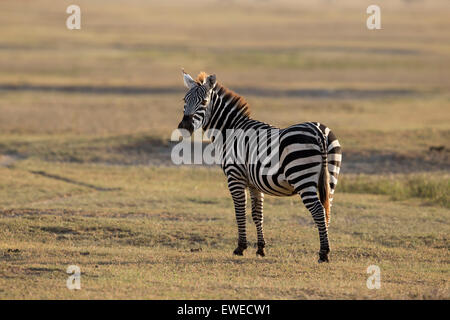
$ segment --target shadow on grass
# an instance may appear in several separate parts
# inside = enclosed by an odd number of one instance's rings
[[[47,173],[43,171],[29,171],[30,173],[43,176],[49,178],[58,180],[77,185],[93,189],[99,191],[117,191],[122,189],[120,188],[107,188],[96,186],[92,184],[87,183],[78,181],[68,178],[52,174]]]
[[[393,96],[409,96],[417,93],[416,91],[408,89],[353,89],[349,88],[335,89],[290,89],[286,90],[250,87],[238,87],[234,90],[242,95],[266,97],[317,98],[321,99],[326,98],[341,98],[346,99],[351,98],[358,99],[379,98]],[[185,90],[181,87],[151,87],[129,86],[108,86],[74,85],[65,85],[57,86],[53,85],[9,84],[0,84],[0,91],[40,92],[80,93],[87,94],[109,94],[132,95],[144,94],[148,95],[157,94],[184,94]]]

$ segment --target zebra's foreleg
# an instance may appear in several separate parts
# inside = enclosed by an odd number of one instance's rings
[[[237,182],[229,182],[229,188],[234,204],[236,218],[238,229],[238,247],[232,252],[236,255],[243,255],[244,250],[247,249],[246,226],[246,186]]]
[[[264,194],[255,188],[250,186],[250,192],[252,203],[252,217],[256,227],[257,233],[257,244],[258,248],[256,254],[264,257],[265,253],[264,249],[265,247],[265,243],[263,231],[263,210]]]
[[[319,258],[318,262],[329,262],[328,255],[330,251],[328,236],[328,229],[326,223],[325,214],[325,210],[318,197],[315,192],[302,192],[301,197],[303,202],[306,207],[310,212],[317,227],[319,232],[320,244]]]

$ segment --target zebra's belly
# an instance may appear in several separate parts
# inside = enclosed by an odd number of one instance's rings
[[[249,179],[249,183],[257,189],[265,194],[277,196],[291,196],[295,194],[294,188],[288,183],[283,174],[276,174],[272,175],[250,175]]]

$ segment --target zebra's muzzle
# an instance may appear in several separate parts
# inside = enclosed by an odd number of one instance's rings
[[[182,121],[179,123],[178,128],[179,129],[183,129],[188,130],[190,134],[192,134],[194,130],[193,121],[193,115],[184,115]]]

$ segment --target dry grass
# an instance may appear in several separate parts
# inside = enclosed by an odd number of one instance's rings
[[[448,254],[449,210],[433,206],[421,206],[419,200],[389,202],[389,197],[338,193],[333,207],[330,233],[332,248],[332,262],[324,266],[316,263],[318,244],[317,233],[311,218],[298,197],[288,198],[267,197],[265,225],[268,245],[266,259],[257,259],[252,245],[243,259],[231,256],[237,239],[232,205],[222,173],[217,169],[109,167],[90,165],[64,165],[56,167],[45,163],[25,161],[10,169],[0,169],[3,179],[0,202],[3,208],[0,213],[1,296],[5,298],[153,298],[191,299],[236,298],[242,299],[377,298],[448,298]],[[79,265],[82,271],[82,290],[73,293],[65,288],[65,270],[69,264]],[[373,291],[366,288],[366,268],[373,263],[382,269],[382,289]],[[37,169],[69,179],[72,183],[29,173]],[[248,222],[249,241],[254,244],[257,238],[250,216]],[[111,190],[107,191],[79,185],[79,181]]]
[[[350,299],[449,299],[449,243],[448,174],[444,173],[450,165],[447,143],[450,137],[450,87],[449,6],[447,1],[381,1],[383,30],[370,32],[365,28],[365,10],[371,1],[194,1],[151,2],[140,0],[124,1],[77,1],[82,10],[82,31],[68,31],[65,27],[67,1],[0,1],[0,224],[0,298],[123,298],[229,298],[308,299],[313,298]],[[166,167],[169,136],[181,118],[183,89],[180,67],[194,74],[201,70],[217,73],[219,82],[245,96],[256,118],[281,127],[310,120],[323,122],[333,129],[344,148],[344,161],[360,158],[369,173],[396,172],[392,160],[414,174],[390,175],[351,175],[360,168],[350,161],[338,188],[331,218],[332,263],[317,265],[318,238],[311,218],[297,198],[266,198],[267,258],[257,260],[252,247],[242,259],[231,256],[236,240],[235,218],[223,175],[218,168]],[[82,273],[82,291],[71,292],[65,286],[67,265],[80,265]],[[382,287],[379,291],[366,289],[366,268],[373,263],[381,267]],[[255,242],[254,224],[249,220],[248,231],[251,244]],[[388,164],[371,158],[388,154]],[[429,152],[435,147],[444,146],[442,151]]]

